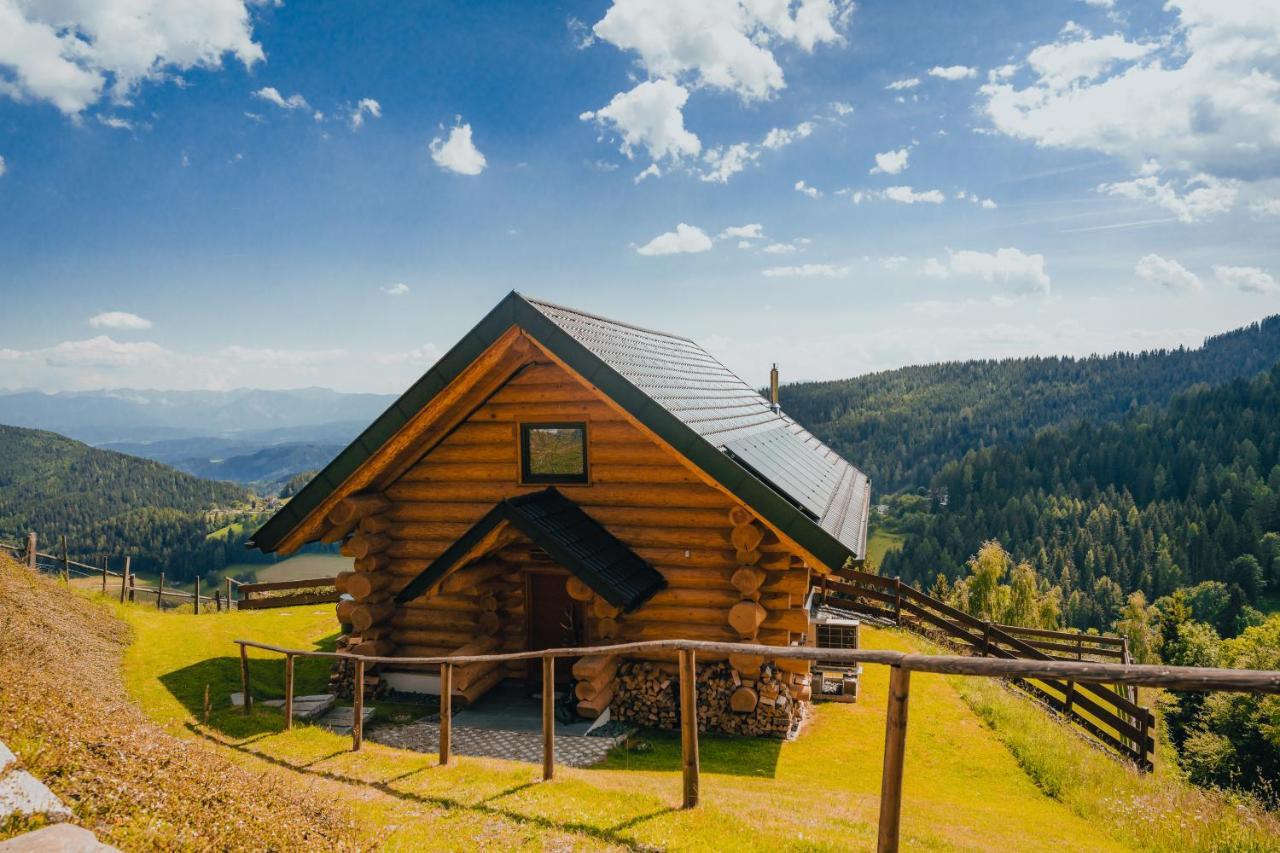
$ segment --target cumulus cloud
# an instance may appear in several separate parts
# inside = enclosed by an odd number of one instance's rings
[[[685,253],[700,253],[712,249],[712,242],[709,236],[700,228],[683,223],[679,223],[674,231],[661,234],[635,250],[639,255],[656,256]]]
[[[169,353],[161,346],[152,342],[118,342],[107,336],[99,336],[87,340],[62,342],[46,349],[32,351],[23,355],[41,360],[50,367],[93,368],[120,368],[133,367],[163,361]]]
[[[993,82],[982,87],[983,107],[996,131],[1048,147],[1089,149],[1124,159],[1135,167],[1153,158],[1174,171],[1251,180],[1280,175],[1280,16],[1274,3],[1226,2],[1219,0],[1170,0],[1165,8],[1177,14],[1173,24],[1150,43],[1132,43],[1116,35],[1096,39],[1077,27],[1052,44],[1032,49],[1026,60],[1039,79],[1022,88],[1008,82]]]
[[[133,130],[134,126],[132,122],[126,119],[116,116],[109,116],[99,114],[96,118],[100,124],[112,129],[125,130]]]
[[[921,81],[916,77],[902,79],[896,80],[888,84],[885,88],[890,91],[902,91],[912,89],[918,87]]]
[[[797,245],[788,243],[773,243],[764,247],[762,251],[771,254],[789,254],[797,251],[799,247]]]
[[[762,275],[769,277],[842,277],[848,274],[849,267],[839,267],[829,264],[804,264],[796,266],[781,266],[769,268],[762,270]]]
[[[935,189],[923,191],[916,191],[910,186],[892,186],[882,191],[882,197],[888,200],[906,204],[923,203],[941,204],[946,198],[940,190]]]
[[[580,120],[595,121],[600,127],[613,129],[621,138],[621,149],[628,158],[633,157],[637,149],[644,149],[653,161],[678,160],[686,156],[695,156],[701,151],[701,143],[697,136],[684,128],[682,109],[688,98],[688,90],[671,80],[661,79],[641,83],[629,91],[615,95],[608,105],[598,110],[581,113]]]
[[[176,3],[169,0],[99,0],[77,3],[37,3],[0,0],[0,66],[10,70],[0,78],[0,93],[19,100],[48,101],[68,116],[77,116],[107,93],[115,102],[126,103],[142,82],[164,80],[178,70],[220,67],[224,56],[230,54],[248,67],[265,58],[261,47],[253,39],[248,0],[212,0],[200,3]]]
[[[850,103],[839,101],[833,101],[829,105],[833,113],[837,116],[843,117],[852,114],[855,110],[854,106]]]
[[[273,104],[285,110],[292,110],[310,108],[307,100],[301,94],[296,93],[286,98],[274,87],[267,86],[252,92],[253,96]]]
[[[376,119],[380,118],[382,113],[380,104],[377,100],[370,98],[361,98],[351,112],[348,119],[350,127],[354,130],[358,129],[363,125],[366,116]]]
[[[700,181],[726,183],[731,176],[740,172],[750,163],[758,158],[760,152],[747,143],[738,143],[724,147],[720,147],[708,150],[704,158],[709,168],[700,175]]]
[[[152,328],[152,322],[136,314],[120,311],[101,312],[89,319],[89,325],[95,328],[100,328],[124,330],[143,330]]]
[[[1199,277],[1176,261],[1152,253],[1144,256],[1139,260],[1135,268],[1135,274],[1143,281],[1160,286],[1172,291],[1179,292],[1201,291],[1203,287]]]
[[[479,175],[486,166],[486,159],[473,143],[470,123],[463,123],[458,116],[455,126],[450,129],[447,137],[434,137],[429,146],[433,161],[443,170],[470,176]]]
[[[772,52],[773,44],[790,43],[810,52],[820,44],[840,42],[839,29],[853,9],[850,3],[831,0],[802,0],[793,15],[790,3],[763,3],[728,0],[691,3],[684,0],[615,0],[602,19],[591,28],[596,38],[636,54],[638,64],[650,77],[689,81],[690,85],[732,91],[745,100],[762,100],[785,86],[783,72]]]
[[[1244,292],[1266,295],[1280,294],[1280,285],[1270,273],[1258,267],[1215,265],[1213,268],[1215,276],[1219,283],[1233,287]]]
[[[806,138],[811,134],[815,125],[809,121],[804,121],[789,129],[785,128],[774,128],[769,131],[761,142],[762,147],[772,150],[777,150],[785,147],[798,140]]]
[[[1028,254],[1016,248],[1002,248],[993,253],[968,250],[956,251],[948,250],[948,257],[945,262],[935,259],[927,260],[922,271],[929,276],[939,278],[978,278],[988,283],[999,284],[1014,292],[1049,295],[1051,280],[1045,269],[1045,260],[1042,254]]]
[[[755,240],[764,238],[762,225],[758,223],[753,223],[741,226],[733,226],[725,228],[718,236],[719,239],[734,239]]]
[[[1235,202],[1239,191],[1237,182],[1220,180],[1208,174],[1199,174],[1184,182],[1184,191],[1180,193],[1171,182],[1165,182],[1153,175],[1122,182],[1105,183],[1098,186],[1098,191],[1125,198],[1144,201],[1158,205],[1172,212],[1181,222],[1188,223],[1199,221],[1212,215],[1230,210]]]
[[[910,149],[909,147],[875,154],[875,166],[870,170],[871,174],[883,173],[888,174],[898,174],[907,168]]]
[[[425,368],[436,363],[441,358],[442,353],[438,347],[430,342],[424,345],[403,351],[383,353],[374,356],[375,362],[381,365],[392,366],[404,366]]]
[[[822,192],[815,187],[806,184],[805,180],[800,180],[795,183],[794,187],[795,191],[799,192],[811,198],[816,199],[822,197]]]
[[[398,282],[391,285],[381,287],[382,292],[391,296],[400,296],[407,295],[410,291],[409,286],[402,282]]]
[[[972,67],[960,65],[945,66],[936,66],[929,69],[928,75],[950,81],[955,81],[975,77],[977,73],[977,69]]]

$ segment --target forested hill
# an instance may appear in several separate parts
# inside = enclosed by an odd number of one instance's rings
[[[784,385],[781,395],[783,409],[868,474],[879,494],[925,485],[946,463],[959,459],[968,451],[1024,439],[1045,426],[1066,426],[1081,420],[1100,422],[1120,418],[1133,407],[1165,403],[1172,395],[1201,383],[1215,385],[1260,373],[1280,361],[1280,315],[1206,340],[1201,347],[1081,358],[1045,357],[959,362],[908,367],[839,381]]]
[[[1178,588],[1216,582],[1200,590],[1200,604],[1217,596],[1212,612],[1196,616],[1230,635],[1242,628],[1243,607],[1280,591],[1280,365],[1257,377],[1178,395],[1167,405],[1130,413],[1116,423],[1045,430],[1021,445],[973,452],[950,464],[931,482],[937,494],[947,493],[948,502],[922,502],[901,520],[908,537],[902,552],[888,555],[882,570],[927,586],[940,571],[953,579],[965,575],[965,562],[986,539],[999,539],[1016,560],[1028,560],[1043,578],[1063,588],[1065,622],[1080,627],[1109,628],[1127,592],[1141,589],[1149,602]]]
[[[148,460],[94,448],[54,433],[0,425],[0,539],[11,542],[23,541],[29,529],[45,536],[66,535],[73,555],[92,559],[103,553],[135,555],[135,565],[143,570],[164,565],[171,576],[180,579],[223,563],[224,555],[211,553],[224,547],[223,543],[206,541],[207,533],[227,523],[227,514],[246,512],[252,495],[234,484],[204,480]]]

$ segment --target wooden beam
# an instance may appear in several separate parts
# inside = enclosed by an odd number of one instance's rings
[[[679,656],[679,669],[681,728],[681,746],[683,777],[683,808],[692,808],[697,806],[699,801],[699,762],[697,716],[696,675],[696,665],[695,652],[690,649],[681,649]]]
[[[440,669],[440,713],[439,736],[439,766],[449,766],[451,759],[451,729],[452,711],[451,706],[453,665],[449,663],[442,663]]]
[[[542,658],[542,705],[543,747],[543,781],[551,781],[554,777],[555,673],[555,657],[548,655]]]
[[[890,672],[888,707],[886,720],[885,741],[877,849],[878,853],[896,853],[899,847],[901,803],[906,731],[907,729],[910,670],[899,666],[892,666]]]

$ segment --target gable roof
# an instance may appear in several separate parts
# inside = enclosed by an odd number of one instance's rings
[[[410,601],[429,590],[452,569],[468,559],[473,548],[500,525],[506,523],[523,533],[557,562],[569,570],[610,603],[627,611],[633,610],[666,585],[665,578],[556,489],[550,487],[541,491],[501,501],[422,572],[406,585],[396,598],[397,604]]]
[[[272,550],[373,454],[489,346],[514,325],[525,332],[765,520],[830,568],[864,556],[870,489],[867,477],[779,410],[693,341],[524,297],[513,291],[414,385],[257,532],[252,544],[265,551]]]

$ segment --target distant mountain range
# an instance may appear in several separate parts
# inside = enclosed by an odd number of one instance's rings
[[[352,394],[317,388],[276,391],[245,389],[230,391],[162,391],[123,389],[49,394],[33,391],[0,393],[0,424],[47,430],[103,448],[155,460],[201,478],[232,481],[268,494],[299,472],[320,469],[395,400],[394,395]]]

